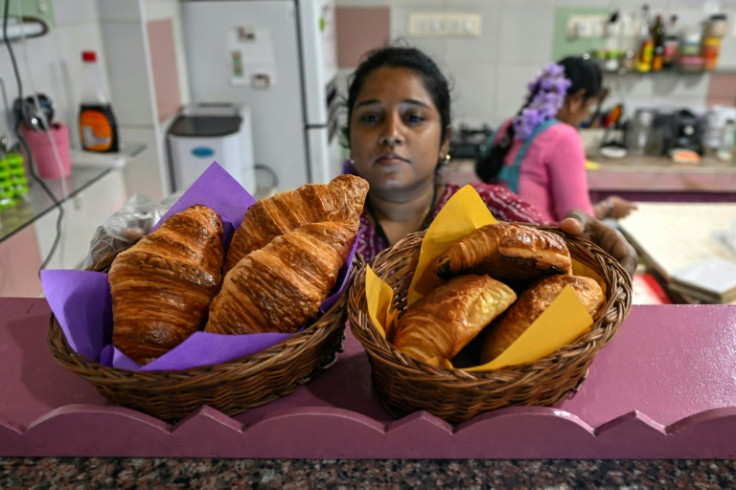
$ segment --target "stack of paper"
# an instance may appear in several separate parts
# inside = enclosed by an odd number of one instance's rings
[[[736,263],[716,257],[712,257],[695,263],[689,266],[674,271],[671,277],[670,287],[674,290],[707,303],[731,303],[736,301]]]

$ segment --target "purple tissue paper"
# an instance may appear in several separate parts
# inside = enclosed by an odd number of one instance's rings
[[[42,286],[48,302],[62,329],[71,348],[78,354],[107,366],[129,370],[179,370],[227,362],[260,351],[276,344],[294,334],[272,333],[230,335],[196,332],[175,348],[145,366],[139,365],[112,345],[112,311],[110,290],[106,273],[75,270],[42,270],[41,275]],[[215,210],[221,217],[225,226],[225,246],[227,246],[234,230],[240,225],[247,210],[256,200],[218,164],[214,162],[190,187],[152,229],[155,229],[170,216],[196,204],[203,204]],[[320,310],[323,314],[336,302],[346,285],[357,244],[356,240],[346,263],[341,270],[334,293],[322,303]]]

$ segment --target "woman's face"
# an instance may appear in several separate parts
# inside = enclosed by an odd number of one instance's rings
[[[563,105],[558,114],[558,119],[571,125],[576,128],[580,127],[582,123],[590,117],[591,111],[599,99],[595,97],[584,98],[584,89],[582,89],[573,96],[567,96]]]
[[[449,130],[445,141],[441,141],[441,117],[420,76],[408,68],[380,67],[369,74],[356,98],[350,121],[350,146],[356,172],[370,183],[371,190],[393,200],[409,199],[411,191],[433,182],[435,170],[439,159],[444,158],[449,146]]]

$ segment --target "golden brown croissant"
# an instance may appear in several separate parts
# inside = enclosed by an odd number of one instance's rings
[[[522,293],[514,305],[498,320],[488,328],[482,340],[481,362],[486,363],[491,361],[505,350],[531,325],[562,291],[566,285],[571,285],[579,299],[593,318],[605,299],[601,287],[594,279],[584,276],[558,275],[542,279],[531,286]]]
[[[226,274],[222,288],[211,304],[206,331],[214,333],[239,334],[263,332],[293,332],[317,315],[320,305],[335,284],[339,271],[347,259],[357,232],[357,226],[339,222],[324,222],[305,225],[273,239],[267,245],[248,254],[231,270]]]
[[[368,182],[358,176],[345,174],[337,177],[328,184],[308,184],[293,190],[279,193],[271,197],[257,201],[248,210],[243,221],[234,234],[226,258],[224,272],[228,271],[242,258],[249,253],[264,246],[276,237],[306,224],[319,222],[340,221],[351,223],[358,223],[368,189]]]
[[[528,226],[513,223],[499,222],[482,227],[454,243],[436,259],[435,269],[438,276],[444,278],[470,272],[479,274],[484,273],[502,281],[523,281],[540,278],[552,274],[571,274],[571,256],[563,238],[556,234]]]
[[[140,364],[146,364],[175,347],[203,325],[209,304],[219,289],[222,278],[221,268],[224,258],[222,221],[218,214],[206,206],[196,205],[169,217],[160,227],[117,256],[112,263],[108,276],[111,289],[114,325],[113,330],[113,345]]]
[[[393,344],[397,349],[418,360],[426,360],[436,357],[443,359],[451,359],[497,316],[509,307],[517,298],[513,290],[504,284],[486,275],[469,274],[456,277],[440,285],[410,307],[400,319],[393,338]]]

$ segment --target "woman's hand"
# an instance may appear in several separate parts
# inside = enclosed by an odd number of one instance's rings
[[[578,235],[586,237],[617,259],[629,275],[633,275],[637,265],[637,254],[634,248],[626,239],[621,232],[613,228],[581,211],[573,211],[560,223],[560,227],[563,231],[572,235]]]
[[[619,196],[610,196],[605,199],[595,204],[594,207],[595,213],[598,219],[610,218],[615,219],[619,219],[625,217],[638,207],[633,203]]]

